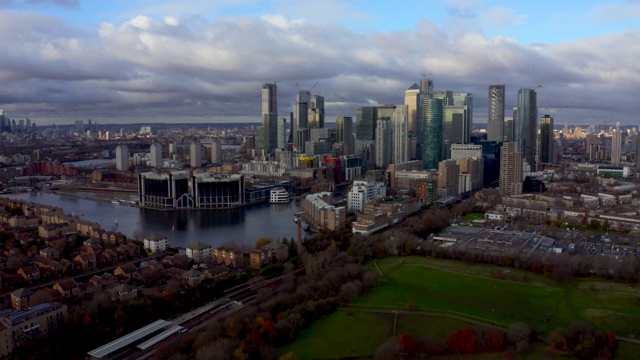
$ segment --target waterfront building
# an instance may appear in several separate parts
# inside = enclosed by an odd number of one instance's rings
[[[254,176],[263,177],[282,177],[287,171],[286,162],[281,161],[253,160],[249,162],[242,163],[242,169],[239,174]]]
[[[166,209],[192,207],[192,202],[190,203],[188,198],[189,188],[189,175],[187,171],[171,171],[173,172],[162,173],[146,172],[138,174],[138,185],[139,203],[142,207],[146,207]]]
[[[501,146],[500,165],[499,190],[501,195],[505,196],[514,195],[522,194],[523,176],[523,155],[520,150],[519,144],[515,142],[506,142]]]
[[[116,170],[121,171],[128,171],[129,169],[129,151],[127,146],[125,145],[118,145],[116,148],[115,152],[116,158]]]
[[[279,188],[271,189],[270,194],[270,203],[275,204],[284,203],[288,203],[292,200],[291,199],[289,194],[284,188],[280,187]]]
[[[200,173],[192,175],[192,189],[195,208],[207,209],[228,208],[239,207],[245,205],[245,187],[243,175],[220,175],[209,173]]]
[[[332,196],[331,192],[321,192],[309,195],[308,195],[303,199],[302,204],[303,209],[307,222],[319,230],[325,230],[333,231],[344,228],[346,225],[346,207],[337,207],[333,205]]]
[[[157,168],[163,167],[162,166],[162,145],[159,143],[153,143],[150,147],[150,167]]]
[[[166,251],[168,246],[168,238],[165,236],[156,233],[152,233],[145,236],[143,240],[143,247],[147,252],[156,253],[154,252]]]
[[[488,141],[496,141],[498,142],[507,141],[505,137],[505,85],[489,85],[488,104],[488,116],[487,125]]]
[[[200,242],[196,242],[195,244],[191,244],[186,247],[185,251],[185,255],[192,260],[197,263],[205,262],[212,259],[212,253],[213,249],[211,245]]]
[[[352,187],[347,196],[348,209],[357,212],[362,212],[365,205],[371,202],[372,200],[386,196],[386,185],[381,182],[376,182],[372,180],[360,180],[358,181],[354,181]]]
[[[535,169],[536,144],[537,122],[538,118],[537,113],[537,95],[534,89],[523,88],[518,91],[517,106],[514,116],[515,136],[515,140],[519,145],[522,156],[531,168]]]

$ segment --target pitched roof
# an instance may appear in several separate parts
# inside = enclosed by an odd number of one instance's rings
[[[187,246],[187,247],[191,249],[197,250],[201,250],[209,248],[211,248],[211,245],[200,242],[195,242],[197,243]]]
[[[65,280],[58,281],[56,284],[64,291],[66,291],[74,289],[79,287],[77,283],[72,279],[63,279]]]
[[[123,273],[128,274],[138,272],[138,268],[134,265],[131,263],[127,263],[122,265],[121,265],[118,267]]]
[[[184,278],[192,279],[200,277],[204,275],[203,273],[195,269],[191,269],[182,274]]]
[[[11,291],[11,296],[17,297],[18,298],[22,298],[27,297],[33,295],[33,292],[29,289],[25,288],[21,288],[12,292]]]

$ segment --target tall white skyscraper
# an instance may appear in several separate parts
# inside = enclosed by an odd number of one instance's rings
[[[505,141],[504,130],[505,106],[505,84],[500,85],[489,85],[488,102],[488,112],[487,131],[488,135],[487,139],[490,141],[495,141],[500,142]]]
[[[150,166],[156,168],[160,168],[162,165],[162,145],[158,143],[153,143],[150,147]]]
[[[128,171],[129,169],[129,151],[127,146],[125,145],[118,145],[115,150],[116,160],[116,170],[121,171]]]
[[[620,128],[620,122],[617,122],[615,128],[612,133],[611,157],[611,165],[620,165],[621,160],[621,156],[622,138]]]
[[[190,166],[193,168],[197,168],[201,167],[202,163],[201,152],[201,143],[195,141],[190,143]]]
[[[211,148],[211,163],[214,164],[220,164],[223,162],[222,151],[222,147],[220,142],[217,138],[212,141]]]
[[[390,120],[385,119],[381,119],[377,121],[376,130],[376,138],[375,140],[376,144],[375,148],[376,156],[375,164],[377,168],[385,169],[390,164],[391,160],[392,146],[391,133],[391,129]]]
[[[409,161],[409,140],[408,136],[409,126],[408,122],[409,116],[409,109],[407,105],[398,105],[394,110],[391,126],[392,136],[392,144],[391,163],[397,164]]]

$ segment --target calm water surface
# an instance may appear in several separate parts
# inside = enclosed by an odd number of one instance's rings
[[[199,241],[216,246],[226,245],[233,243],[240,245],[252,245],[261,237],[277,238],[288,237],[296,237],[296,226],[293,221],[294,213],[301,211],[300,202],[292,202],[288,204],[262,204],[244,208],[224,210],[176,211],[161,211],[75,198],[46,193],[24,193],[6,195],[6,197],[63,208],[66,214],[78,216],[83,219],[97,222],[106,230],[116,230],[132,238],[136,232],[147,233],[155,232],[167,236],[171,245],[179,247]]]

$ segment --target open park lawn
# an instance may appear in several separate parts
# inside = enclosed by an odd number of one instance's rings
[[[586,321],[603,330],[611,330],[623,337],[640,339],[640,288],[603,280],[579,279],[567,284],[556,284],[546,277],[522,271],[485,265],[472,265],[454,261],[421,257],[396,257],[378,261],[377,265],[383,274],[375,288],[338,311],[314,323],[300,334],[296,341],[280,349],[279,353],[295,352],[300,359],[332,359],[361,356],[372,356],[378,346],[394,334],[409,334],[418,339],[431,335],[444,340],[451,331],[465,326],[494,325],[506,328],[515,322],[524,322],[546,333],[558,327],[566,327],[578,320]],[[620,344],[618,359],[640,355],[640,345]],[[491,354],[479,354],[469,358],[480,359]],[[544,347],[540,345],[541,350],[525,355],[543,354]],[[369,263],[371,270],[378,272],[374,264]],[[496,278],[496,273],[502,274],[502,279]]]

